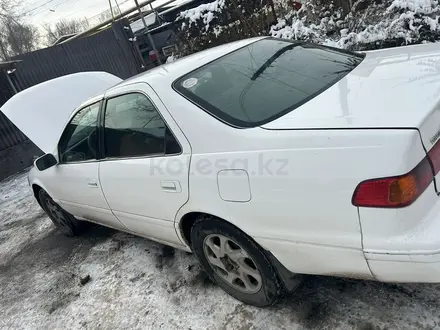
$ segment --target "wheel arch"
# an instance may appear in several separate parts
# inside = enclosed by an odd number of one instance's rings
[[[42,190],[46,191],[49,195],[50,195],[46,188],[45,187],[39,180],[35,180],[30,183],[35,199],[36,199],[40,206],[42,206],[41,203],[39,196],[39,192]]]
[[[231,225],[235,227],[242,232],[246,233],[246,231],[238,226],[234,223],[227,219],[226,217],[217,215],[211,212],[199,211],[190,211],[181,216],[180,220],[178,225],[179,233],[185,244],[187,244],[191,249],[191,240],[190,236],[191,230],[194,224],[199,218],[203,216],[210,217],[214,217]],[[210,220],[205,220],[208,221]]]
[[[190,236],[191,230],[193,226],[197,219],[204,215],[212,216],[216,216],[215,215],[204,212],[196,211],[192,212],[189,212],[185,214],[181,217],[178,225],[179,231],[179,233],[184,241],[184,243],[190,247],[191,249],[191,238]]]
[[[39,196],[39,192],[43,189],[39,184],[35,183],[33,183],[32,186],[32,190],[35,198],[39,204],[41,206],[42,206]]]
[[[208,212],[196,211],[192,212],[188,212],[182,216],[179,222],[179,229],[181,237],[187,245],[191,248],[191,230],[194,224],[201,216],[214,217],[231,225],[246,234],[244,230],[235,224],[223,218]],[[302,276],[298,274],[295,274],[290,271],[268,250],[263,247],[257,242],[254,242],[262,248],[271,262],[284,287],[284,289],[290,292],[294,291],[298,287],[302,280]],[[253,238],[249,235],[253,240]]]

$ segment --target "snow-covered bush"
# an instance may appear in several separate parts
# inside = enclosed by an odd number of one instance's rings
[[[318,7],[314,1],[306,1],[300,11],[292,11],[283,18],[279,19],[277,24],[272,27],[270,34],[276,37],[307,40],[346,49],[361,50],[373,49],[440,40],[440,27],[439,23],[440,7],[437,0],[408,0],[378,1],[360,0],[355,2],[351,11],[345,16],[341,8],[336,8],[332,3]]]
[[[181,13],[178,19],[178,30],[180,55],[184,55],[228,42],[253,36],[266,35],[282,38],[304,40],[352,50],[367,50],[440,40],[440,0],[332,0],[274,0],[277,22],[272,12],[271,0],[216,0]]]
[[[272,13],[269,0],[256,0],[252,1],[244,0],[216,0],[182,12],[177,19],[178,27],[178,37],[180,41],[179,49],[181,54],[179,55],[184,55],[209,48],[218,45],[252,36],[266,35],[269,33],[271,25],[276,22]]]

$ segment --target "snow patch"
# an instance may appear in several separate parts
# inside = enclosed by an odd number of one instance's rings
[[[304,40],[345,49],[370,49],[381,48],[383,43],[391,45],[397,45],[419,43],[425,40],[432,41],[440,39],[440,27],[439,23],[440,7],[437,0],[395,0],[387,4],[379,5],[371,5],[362,11],[350,13],[344,17],[340,12],[327,10],[323,8],[318,8],[309,1],[305,2],[300,11],[292,11],[283,18],[279,19],[277,23],[271,27],[270,35],[274,37]],[[318,14],[320,9],[323,14]]]
[[[214,18],[214,12],[220,12],[224,8],[226,0],[217,0],[206,4],[202,4],[197,7],[189,9],[180,13],[176,20],[187,19],[189,20],[189,25],[190,27],[199,20],[201,19],[205,25],[205,30],[207,31],[209,29],[210,25]],[[186,26],[182,25],[182,30]]]
[[[168,57],[166,61],[166,63],[170,63],[174,62],[177,58],[173,55],[172,55]]]
[[[425,0],[394,0],[390,6],[389,5],[388,11],[391,11],[397,8],[398,9],[402,9],[411,11],[416,13],[420,13],[429,14],[431,13],[433,9],[433,4],[434,6],[438,5],[437,1]]]

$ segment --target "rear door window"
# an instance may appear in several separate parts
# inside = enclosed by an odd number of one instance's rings
[[[356,54],[311,44],[269,38],[261,40],[233,52],[186,75],[175,82],[174,88],[183,95],[209,113],[233,126],[244,127],[253,127],[265,124],[293,110],[334,84],[355,68],[362,60],[364,56]]]
[[[104,143],[105,157],[110,158],[120,158],[169,155],[182,153],[180,146],[163,119],[154,105],[145,95],[138,93],[133,93],[112,98],[107,101],[104,123]]]

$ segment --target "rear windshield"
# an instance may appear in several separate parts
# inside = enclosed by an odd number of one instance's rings
[[[263,39],[233,52],[210,63],[186,75],[175,82],[174,87],[177,91],[212,115],[231,125],[241,127],[255,127],[271,121],[293,110],[317,95],[335,83],[355,68],[363,59],[362,55],[337,50],[321,46],[276,39]]]

